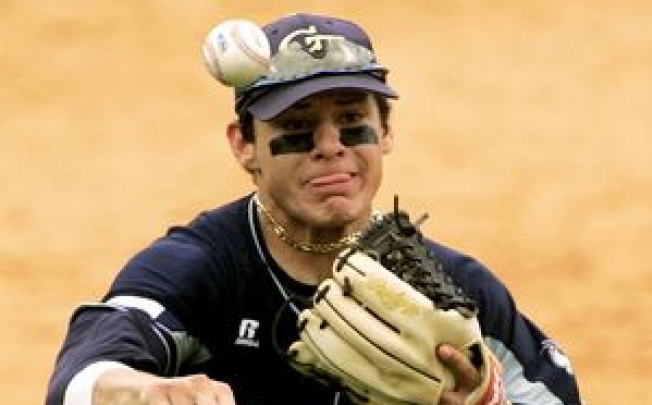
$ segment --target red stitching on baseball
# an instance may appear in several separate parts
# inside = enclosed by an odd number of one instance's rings
[[[234,24],[231,30],[231,34],[234,40],[240,49],[251,59],[262,66],[267,67],[269,62],[265,56],[260,54],[250,47],[248,45],[245,41],[240,29],[237,28],[243,24]]]

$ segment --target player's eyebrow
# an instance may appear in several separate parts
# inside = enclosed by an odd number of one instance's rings
[[[289,111],[299,111],[304,110],[310,108],[312,104],[310,100],[311,99],[304,99],[292,105],[288,110]]]
[[[365,101],[367,97],[367,94],[362,92],[356,91],[344,93],[339,96],[335,98],[335,104],[339,105],[343,105],[356,104]]]

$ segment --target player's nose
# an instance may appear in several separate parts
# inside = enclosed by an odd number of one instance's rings
[[[340,137],[340,127],[331,121],[325,121],[318,126],[314,134],[314,140],[315,146],[312,153],[315,158],[330,158],[340,156],[344,153],[345,147],[342,143]]]

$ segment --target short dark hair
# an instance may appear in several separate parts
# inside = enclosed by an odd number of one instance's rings
[[[240,128],[240,130],[243,135],[244,140],[249,143],[253,143],[255,139],[254,122],[254,116],[248,111],[244,111],[238,115],[238,121]],[[373,93],[374,98],[378,105],[381,122],[384,129],[387,130],[391,108],[390,102],[388,98],[381,94]]]

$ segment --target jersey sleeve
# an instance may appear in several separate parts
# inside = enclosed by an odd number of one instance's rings
[[[204,302],[208,296],[215,297],[214,291],[207,292],[206,287],[217,288],[218,281],[205,279],[206,275],[216,273],[208,270],[215,266],[214,259],[210,258],[204,247],[191,232],[185,229],[172,229],[169,234],[159,239],[133,257],[117,275],[105,297],[98,303],[80,306],[71,317],[67,333],[55,363],[48,387],[47,405],[61,405],[68,385],[75,376],[89,365],[99,362],[114,362],[123,364],[138,370],[164,376],[177,375],[184,366],[191,366],[206,360],[211,355],[196,337],[206,313],[211,307]]]
[[[156,324],[150,316],[142,310],[106,304],[93,304],[80,306],[73,315],[62,347],[56,360],[55,368],[48,387],[46,405],[62,404],[68,383],[81,370],[94,363],[109,360],[127,365],[140,370],[160,374],[168,373],[173,362],[170,348],[171,340],[164,328]]]
[[[478,260],[433,243],[433,248],[438,251],[444,261],[444,266],[459,285],[479,303],[479,320],[484,340],[503,365],[503,379],[508,400],[513,404],[566,405],[580,405],[581,401],[577,383],[570,361],[557,344],[517,307],[512,295],[503,283]]]

